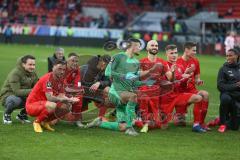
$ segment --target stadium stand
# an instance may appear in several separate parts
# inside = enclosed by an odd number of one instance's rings
[[[219,13],[219,17],[230,18],[240,18],[240,11],[236,8],[240,7],[240,1],[236,0],[185,0],[181,1],[171,0],[160,0],[162,1],[154,0],[68,0],[70,1],[62,0],[0,0],[0,10],[1,24],[8,23],[6,22],[18,23],[39,24],[73,26],[86,27],[90,27],[91,22],[96,22],[101,23],[102,17],[97,18],[89,16],[84,15],[82,11],[82,7],[88,7],[105,8],[109,15],[109,22],[107,26],[103,26],[99,25],[99,28],[103,27],[112,28],[122,28],[126,26],[135,16],[140,14],[145,11],[175,11],[177,15],[177,19],[186,19],[204,9],[210,11],[216,11]]]

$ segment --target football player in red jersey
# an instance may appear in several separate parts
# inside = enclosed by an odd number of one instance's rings
[[[145,71],[151,69],[155,64],[159,63],[161,67],[157,67],[153,74],[151,72],[150,78],[156,81],[154,85],[150,86],[146,86],[146,85],[139,87],[139,91],[142,95],[138,97],[139,108],[139,112],[140,111],[143,124],[137,121],[137,125],[141,127],[142,126],[141,132],[146,132],[148,131],[148,127],[161,127],[160,119],[159,114],[159,97],[160,93],[159,84],[162,78],[162,77],[166,76],[169,80],[172,78],[172,73],[171,73],[167,64],[163,59],[157,57],[158,49],[158,42],[154,40],[152,40],[147,43],[146,51],[147,49],[147,57],[140,60],[140,66],[141,70]],[[149,78],[150,77],[143,77],[142,80]],[[151,121],[155,122],[152,126]]]
[[[182,67],[187,73],[189,70],[193,70],[193,74],[190,81],[188,83],[185,87],[182,87],[180,88],[181,92],[185,92],[197,94],[202,96],[203,98],[204,99],[200,102],[195,104],[194,107],[194,112],[199,112],[197,111],[201,110],[201,119],[200,123],[203,129],[208,130],[210,129],[205,125],[204,121],[207,113],[208,108],[209,96],[208,92],[204,90],[197,90],[196,86],[202,85],[204,84],[203,80],[200,79],[200,67],[198,59],[195,56],[197,52],[197,44],[193,42],[186,42],[184,45],[184,52],[182,56],[178,58],[176,63]],[[185,106],[184,108],[177,110],[177,113],[182,114],[186,113]]]
[[[174,106],[177,111],[179,107],[180,108],[186,110],[189,105],[193,103],[195,104],[202,101],[202,97],[199,95],[194,93],[182,92],[181,93],[180,88],[182,88],[186,87],[189,81],[190,81],[193,74],[193,70],[188,69],[186,73],[185,69],[180,65],[176,64],[176,63],[178,56],[177,46],[175,45],[169,45],[165,47],[169,68],[170,68],[175,71],[174,72],[174,92],[169,94],[162,97],[162,107],[168,109],[167,113],[172,113]],[[194,118],[193,131],[200,132],[207,132],[202,128],[200,124],[201,120],[201,110],[198,110],[194,112]]]
[[[77,93],[71,93],[66,90],[67,94],[68,97],[75,96],[80,100],[78,102],[73,104],[72,107],[71,111],[67,114],[65,115],[63,119],[72,122],[76,122],[76,125],[79,127],[84,127],[84,125],[82,123],[82,114],[81,116],[82,109],[83,95],[81,91],[83,91],[83,89],[81,85],[81,77],[79,65],[79,56],[75,53],[70,53],[68,56],[67,61],[67,65],[64,82],[66,87],[75,90],[79,90],[79,92]]]
[[[71,108],[72,104],[78,102],[79,100],[80,99],[74,97],[70,98],[66,97],[64,91],[64,78],[66,67],[66,62],[60,60],[56,60],[54,64],[52,72],[46,74],[42,77],[40,79],[36,84],[30,93],[27,99],[26,104],[26,109],[28,114],[33,117],[37,117],[33,123],[34,131],[38,133],[42,132],[42,127],[43,127],[48,130],[53,131],[54,131],[54,129],[50,127],[49,122],[53,120],[54,119],[47,119],[50,117],[60,117],[64,115],[69,112],[69,108]],[[54,116],[51,115],[56,115]]]

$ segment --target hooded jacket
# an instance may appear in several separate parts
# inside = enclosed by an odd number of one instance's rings
[[[22,65],[21,58],[19,58],[17,62],[17,64],[15,68],[8,74],[7,78],[4,83],[1,89],[0,94],[0,100],[1,100],[3,105],[5,104],[5,100],[8,96],[13,95],[26,98],[27,97],[31,90],[38,80],[38,76],[37,76],[36,72],[31,72],[33,73],[28,72],[24,69]]]
[[[239,63],[231,64],[227,63],[224,63],[222,67],[219,69],[217,81],[217,87],[218,89],[221,93],[226,92],[227,92],[232,96],[238,100],[240,100],[240,87],[238,87],[236,83],[239,81],[240,81],[240,65]]]

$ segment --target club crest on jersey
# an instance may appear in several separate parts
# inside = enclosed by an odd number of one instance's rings
[[[51,81],[50,83],[48,80],[47,84],[46,88],[47,86],[47,89],[51,89],[52,87]]]

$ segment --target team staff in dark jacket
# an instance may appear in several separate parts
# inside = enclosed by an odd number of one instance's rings
[[[94,101],[96,106],[99,108],[99,117],[103,117],[107,109],[106,105],[105,98],[104,98],[108,91],[111,84],[111,82],[109,78],[104,75],[105,70],[108,63],[110,62],[111,58],[109,55],[102,55],[104,56],[97,55],[99,56],[95,56],[88,61],[86,65],[81,67],[81,73],[82,79],[81,81],[84,88],[83,107],[87,106],[89,102]]]
[[[48,72],[52,72],[53,65],[57,59],[62,60],[66,61],[65,60],[64,53],[64,49],[62,48],[57,48],[55,51],[55,52],[52,57],[48,57],[47,61],[48,59]]]
[[[111,81],[105,77],[104,72],[107,65],[110,62],[111,58],[109,55],[102,55],[104,56],[97,55],[99,56],[95,56],[88,61],[87,64],[87,68],[84,69],[86,70],[83,76],[82,81],[83,85],[90,87],[90,90],[104,89],[106,87],[111,85]]]
[[[227,128],[234,130],[237,130],[239,127],[238,118],[239,120],[240,100],[240,65],[238,62],[239,58],[239,54],[237,50],[235,49],[230,49],[226,54],[226,61],[220,69],[218,74],[217,85],[218,89],[220,92],[220,126],[218,130],[220,132],[225,132]]]
[[[3,123],[6,124],[11,124],[12,122],[11,118],[11,114],[13,110],[22,108],[22,109],[16,118],[21,121],[24,122],[30,122],[28,119],[25,108],[25,105],[26,99],[31,90],[38,80],[37,73],[36,75],[35,68],[35,57],[34,57],[30,55],[25,55],[18,60],[17,65],[9,74],[3,85],[0,93],[0,97],[2,102],[2,105],[5,107],[5,111],[3,115]]]

